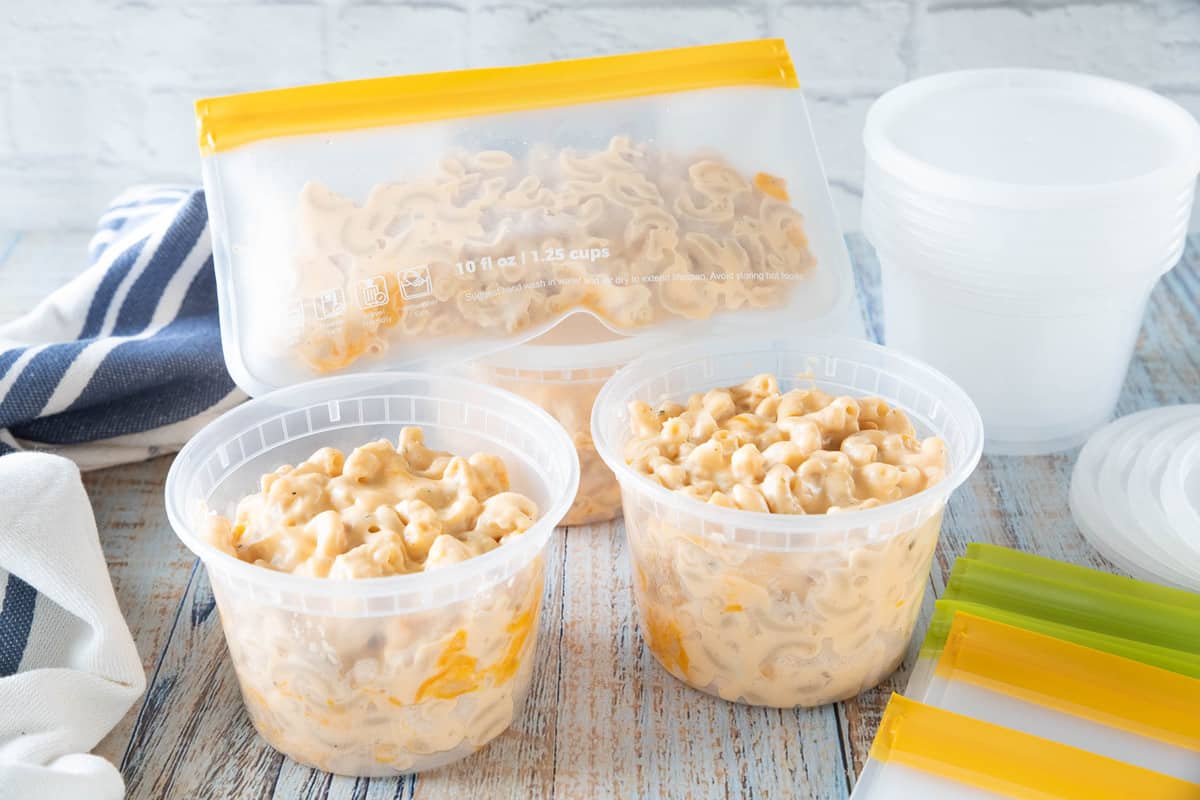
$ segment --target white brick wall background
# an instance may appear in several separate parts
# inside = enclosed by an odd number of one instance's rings
[[[0,0],[0,229],[88,228],[113,194],[130,183],[151,180],[199,182],[192,105],[196,97],[305,83],[470,66],[486,66],[768,36],[786,37],[808,97],[819,144],[846,229],[857,229],[862,162],[861,128],[868,106],[881,92],[913,77],[951,69],[987,66],[1033,66],[1081,70],[1115,77],[1159,90],[1200,115],[1200,0],[732,0],[587,0],[558,2],[454,0]]]

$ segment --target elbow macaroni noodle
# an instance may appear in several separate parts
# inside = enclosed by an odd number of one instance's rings
[[[625,513],[634,570],[634,586],[648,647],[670,673],[690,684],[730,700],[779,707],[818,705],[852,696],[884,679],[901,660],[915,621],[941,521],[941,509],[921,523],[881,541],[858,544],[849,536],[844,544],[809,550],[775,550],[738,544],[682,519],[668,522],[639,493],[627,492]],[[905,414],[877,398],[833,397],[817,389],[781,392],[774,376],[761,374],[739,386],[693,395],[686,404],[668,403],[655,410],[640,402],[631,403],[632,438],[626,444],[626,460],[637,472],[667,488],[712,505],[773,514],[843,514],[907,498],[943,479],[946,470],[945,444],[936,436],[920,441]]]
[[[475,374],[487,383],[520,395],[546,410],[561,424],[573,440],[580,463],[580,481],[575,500],[561,524],[567,526],[585,525],[613,519],[621,514],[621,494],[616,477],[599,456],[593,442],[590,427],[590,418],[595,400],[606,379],[616,372],[616,366],[594,370],[586,377],[580,377],[577,370],[544,370],[528,373],[494,367],[482,362],[473,367]]]
[[[362,205],[310,181],[299,197],[298,239],[290,332],[294,351],[317,373],[339,370],[367,355],[379,355],[398,340],[511,334],[552,323],[573,309],[588,309],[616,329],[635,330],[673,318],[705,319],[721,311],[780,306],[791,284],[809,274],[815,265],[800,213],[791,206],[783,181],[763,173],[749,179],[714,154],[687,158],[617,135],[605,149],[589,152],[536,148],[523,160],[498,150],[447,157],[431,179],[378,184]]]
[[[500,546],[507,537],[527,531],[539,514],[530,498],[510,491],[507,471],[501,458],[479,453],[466,458],[426,448],[420,428],[404,427],[397,448],[384,439],[358,447],[347,457],[333,448],[323,448],[298,466],[284,466],[261,478],[261,491],[240,501],[233,523],[217,514],[209,519],[208,539],[221,550],[242,560],[287,573],[334,578],[380,577],[444,568]]]
[[[540,555],[515,575],[462,601],[412,613],[373,617],[338,617],[288,611],[258,604],[218,571],[212,573],[214,591],[249,714],[259,731],[273,746],[304,764],[347,775],[387,775],[445,764],[481,747],[511,725],[531,678],[544,567]],[[465,458],[425,447],[419,427],[402,430],[398,448],[384,439],[358,447],[347,456],[326,447],[298,466],[284,466],[262,478],[261,491],[240,501],[234,521],[212,515],[206,538],[223,551],[264,568],[333,580],[377,577],[443,569],[493,549],[530,528],[539,513],[531,499],[510,491],[504,462],[484,453]]]

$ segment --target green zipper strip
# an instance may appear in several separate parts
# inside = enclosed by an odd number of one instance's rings
[[[980,603],[1051,621],[1189,652],[1200,654],[1200,610],[1149,600],[1135,594],[1121,594],[1076,583],[1064,583],[1056,579],[970,559],[959,559],[952,570],[943,598]]]
[[[983,543],[970,543],[967,548],[965,559],[983,562],[1086,589],[1099,589],[1123,595],[1133,596],[1171,605],[1200,610],[1200,594],[1105,572],[1082,566],[1063,562],[996,545]]]
[[[938,600],[922,649],[921,657],[937,657],[943,649],[953,615],[959,610],[1184,674],[1200,679],[1200,595],[1068,564],[993,545],[975,543],[968,546],[967,555],[954,563],[944,596]]]
[[[960,611],[994,621],[1018,627],[1192,677],[1200,679],[1200,656],[1165,646],[1062,623],[973,602],[941,599],[936,602],[929,629],[921,648],[920,658],[938,659],[942,653],[954,615]]]

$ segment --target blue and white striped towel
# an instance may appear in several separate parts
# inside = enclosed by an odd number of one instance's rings
[[[137,460],[178,449],[201,425],[243,399],[225,369],[220,343],[215,282],[203,192],[188,188],[148,186],[122,194],[103,217],[90,246],[90,266],[19,320],[0,326],[0,519],[0,800],[118,800],[124,792],[120,774],[113,765],[89,753],[144,690],[142,665],[115,598],[93,517],[77,468],[94,468]]]
[[[0,454],[29,448],[64,455],[85,469],[135,461],[178,449],[202,424],[244,399],[225,370],[220,343],[215,282],[204,192],[187,187],[149,186],[132,189],[118,197],[100,220],[98,230],[89,247],[91,266],[20,319],[0,326]]]
[[[92,513],[76,465],[64,458],[42,453],[16,453],[0,459],[0,585],[0,800],[120,800],[125,787],[116,766],[89,752],[118,723],[145,688],[143,666],[114,594]]]

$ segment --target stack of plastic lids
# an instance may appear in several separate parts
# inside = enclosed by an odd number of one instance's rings
[[[1069,501],[1073,517],[1086,538],[1111,562],[1134,576],[1200,591],[1200,405],[1182,405],[1158,408],[1125,416],[1093,434],[1081,451],[1072,476]]]
[[[882,720],[866,767],[852,795],[858,800],[923,797],[968,798],[1200,798],[1200,595],[1129,579],[989,545],[973,544],[954,565],[944,598],[939,600],[905,697],[894,695]]]

